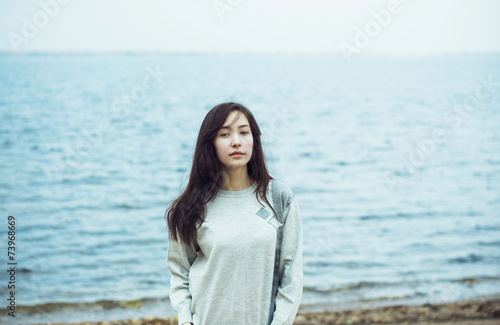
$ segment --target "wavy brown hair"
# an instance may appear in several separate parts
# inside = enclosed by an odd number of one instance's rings
[[[196,145],[189,181],[184,192],[167,207],[165,215],[170,236],[175,242],[179,239],[187,245],[193,244],[196,240],[196,232],[203,222],[206,215],[206,203],[215,198],[222,184],[221,164],[217,157],[214,140],[230,113],[234,110],[239,111],[238,115],[243,114],[247,117],[252,133],[254,146],[252,156],[246,166],[250,179],[257,183],[256,198],[260,204],[259,195],[272,209],[276,213],[266,197],[269,181],[274,178],[269,175],[261,142],[261,132],[253,115],[248,108],[239,103],[227,102],[213,107],[206,115],[201,125]]]

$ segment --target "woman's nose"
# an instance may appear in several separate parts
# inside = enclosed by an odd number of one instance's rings
[[[238,135],[235,135],[233,138],[233,145],[240,145],[240,140]]]

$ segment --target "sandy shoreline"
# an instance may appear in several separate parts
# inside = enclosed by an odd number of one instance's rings
[[[316,324],[393,324],[412,324],[429,325],[438,324],[442,325],[455,324],[468,324],[472,325],[481,324],[500,324],[500,298],[490,300],[461,302],[442,304],[404,305],[389,306],[372,309],[363,309],[316,313],[299,313],[296,318],[294,323],[295,325]]]
[[[465,325],[500,325],[500,298],[490,299],[491,300],[461,302],[442,304],[408,305],[402,305],[383,307],[372,309],[345,310],[341,311],[307,312],[299,312],[294,322],[295,325],[357,324],[416,325],[450,325],[454,324]],[[119,321],[86,322],[78,323],[58,323],[64,325],[116,325],[123,324],[146,325],[177,325],[177,318],[171,318],[164,319],[154,318],[147,318],[145,319],[131,319]]]

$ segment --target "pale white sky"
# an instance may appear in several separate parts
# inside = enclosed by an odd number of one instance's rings
[[[408,54],[415,55],[466,52],[500,52],[500,0],[346,0],[184,0],[178,1],[158,0],[0,0],[0,52],[57,51],[87,51],[98,52],[121,51],[140,51],[184,52],[188,51],[235,52],[339,53],[341,43],[357,46],[354,40],[358,29],[372,28],[372,34],[361,48],[363,53]],[[385,19],[385,26],[381,26],[371,13],[387,9],[391,2],[398,3],[397,10]],[[51,14],[46,14],[42,7],[43,2]],[[219,4],[219,12],[215,9],[214,4]]]

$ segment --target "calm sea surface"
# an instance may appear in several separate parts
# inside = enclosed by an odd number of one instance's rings
[[[0,192],[2,269],[7,269],[7,216],[16,217],[15,293],[17,318],[0,315],[0,323],[22,323],[175,316],[168,300],[170,274],[166,261],[168,231],[164,218],[165,209],[187,184],[197,133],[207,111],[221,101],[240,101],[252,110],[263,132],[264,147],[271,175],[286,182],[296,194],[302,212],[304,235],[304,293],[301,308],[369,306],[397,303],[436,303],[500,295],[500,55],[357,59],[348,64],[341,57],[297,55],[190,55],[0,55]],[[8,272],[1,272],[0,294],[3,306],[10,295]]]

